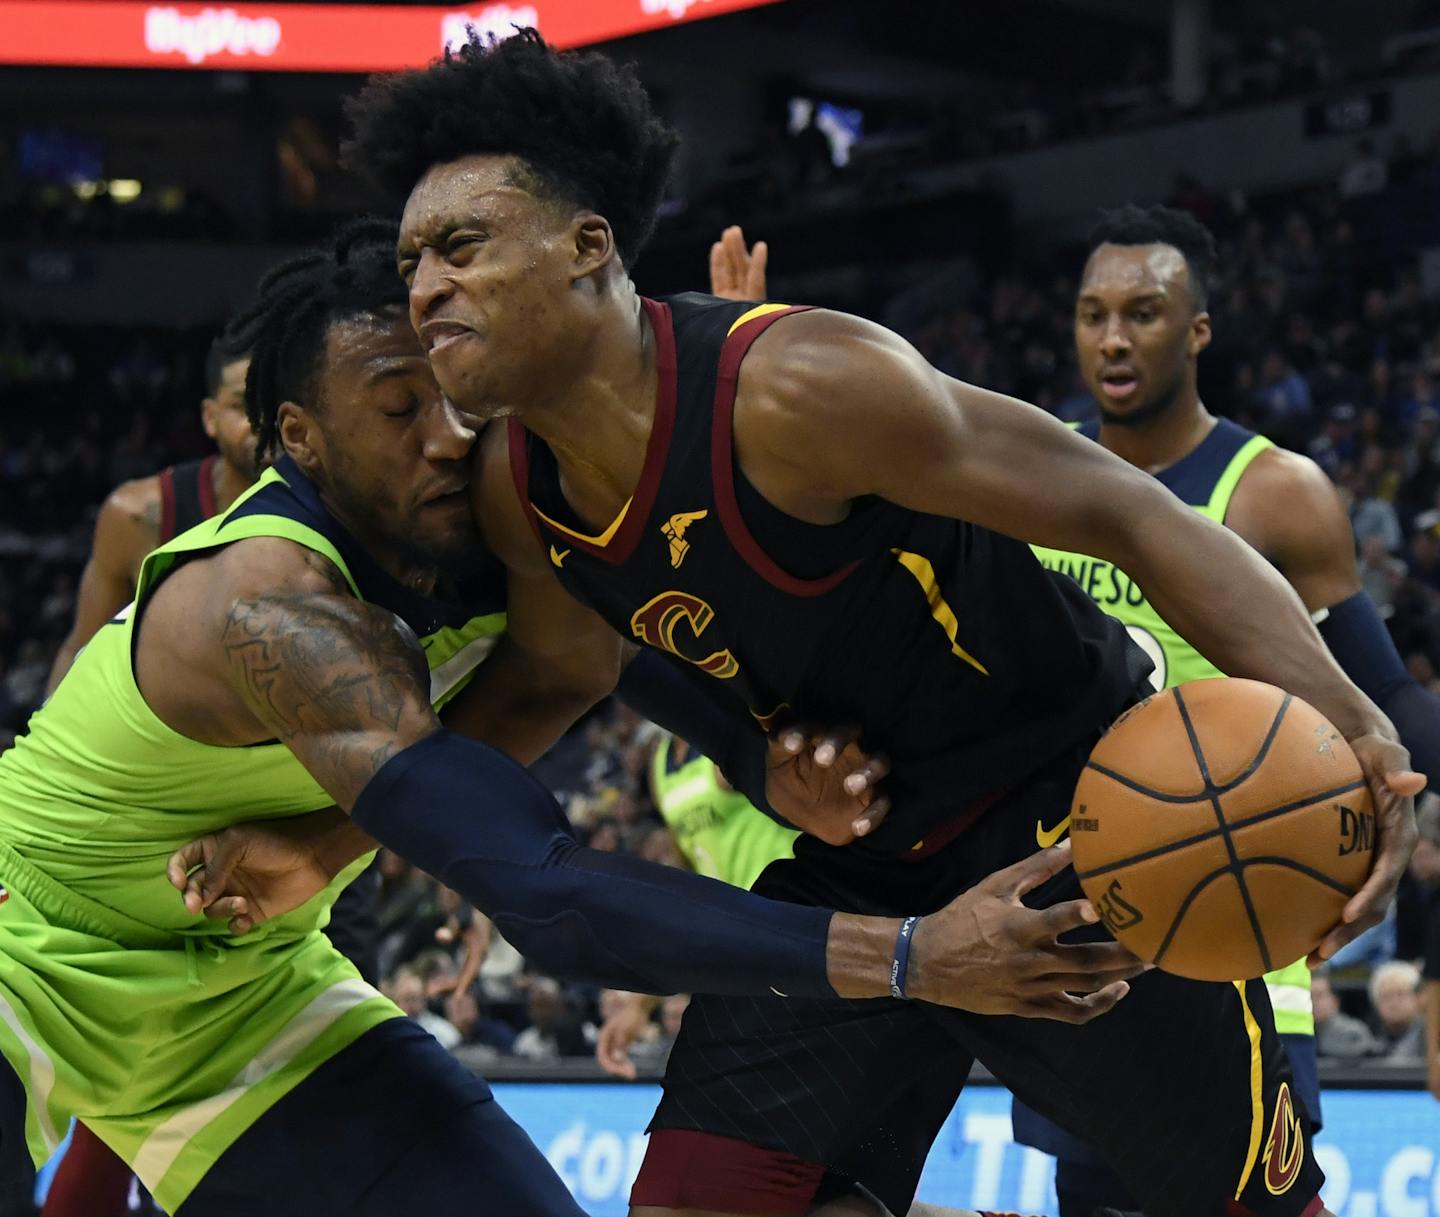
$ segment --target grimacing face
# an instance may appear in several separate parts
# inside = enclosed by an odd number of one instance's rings
[[[377,539],[410,560],[445,566],[466,557],[479,542],[469,500],[470,460],[476,434],[441,391],[405,314],[398,309],[383,316],[364,315],[332,323],[328,329],[317,403],[308,411],[318,467],[314,472],[336,513],[364,539]]]
[[[410,292],[410,319],[444,392],[463,410],[483,419],[512,413],[536,397],[579,356],[573,340],[574,284],[596,266],[576,254],[577,216],[517,184],[525,175],[513,157],[474,155],[433,166],[414,187],[405,207],[397,247],[397,267]]]
[[[1160,414],[1184,389],[1193,359],[1210,343],[1209,315],[1195,310],[1188,266],[1182,253],[1171,245],[1157,244],[1142,245],[1102,244],[1089,257],[1077,296],[1075,316],[1075,345],[1080,372],[1107,422],[1134,424]]]
[[[222,365],[220,382],[214,394],[205,398],[202,403],[202,423],[207,435],[214,443],[226,463],[247,478],[252,478],[256,472],[255,458],[257,438],[251,427],[244,402],[244,390],[250,362],[247,356]]]

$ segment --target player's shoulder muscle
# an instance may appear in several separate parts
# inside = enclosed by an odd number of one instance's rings
[[[1273,448],[1257,456],[1241,477],[1224,521],[1278,568],[1312,612],[1340,602],[1360,590],[1353,532],[1345,507],[1331,481],[1312,460],[1291,452]]]
[[[907,341],[880,325],[850,315],[817,309],[782,317],[756,339],[740,368],[734,420],[735,444],[743,466],[753,476],[768,466],[802,471],[808,486],[846,498],[874,489],[867,484],[877,457],[903,457],[910,443],[923,443],[932,432],[935,410],[949,410],[952,403],[939,375]],[[836,443],[842,435],[853,442]]]
[[[114,488],[103,502],[96,521],[93,557],[99,565],[118,574],[126,574],[132,583],[146,554],[158,545],[162,511],[162,500],[159,474],[124,482]]]
[[[1353,550],[1353,537],[1347,513],[1334,485],[1317,463],[1302,455],[1280,448],[1271,448],[1257,455],[1239,479],[1226,516],[1226,524],[1278,565],[1298,557],[1317,556],[1338,546]]]

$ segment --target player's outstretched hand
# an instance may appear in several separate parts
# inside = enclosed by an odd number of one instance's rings
[[[239,936],[265,921],[299,907],[324,889],[333,877],[315,850],[315,826],[308,816],[235,825],[197,839],[172,854],[166,872],[172,885],[180,891],[188,912],[227,921],[231,932]]]
[[[631,1047],[650,1033],[653,1026],[650,1016],[658,1000],[645,995],[615,991],[618,995],[614,1009],[605,1019],[599,1031],[596,1044],[596,1060],[608,1074],[625,1079],[635,1079],[637,1070],[629,1052]]]
[[[890,768],[886,756],[868,753],[860,745],[858,728],[819,731],[803,726],[791,726],[776,732],[769,744],[766,796],[772,808],[796,827],[825,842],[839,847],[873,831],[885,819],[890,803],[879,787]]]
[[[1004,1014],[1082,1024],[1111,1010],[1129,991],[1128,981],[1148,967],[1118,942],[1062,944],[1057,939],[1067,932],[1096,923],[1100,916],[1088,900],[1068,901],[1039,910],[1026,907],[1020,898],[1071,865],[1069,840],[993,874],[936,913],[921,919],[912,939],[907,995],[984,1014]]]
[[[736,301],[764,301],[767,295],[766,272],[768,249],[766,242],[758,241],[747,251],[742,228],[732,225],[724,230],[720,240],[712,245],[710,255],[710,288],[713,295]]]
[[[1373,866],[1367,882],[1344,907],[1341,923],[1329,933],[1307,960],[1313,969],[1331,958],[1342,946],[1382,921],[1395,895],[1417,841],[1415,798],[1425,789],[1426,776],[1411,770],[1409,752],[1393,739],[1377,734],[1360,736],[1348,741],[1365,774],[1375,808],[1377,835]]]

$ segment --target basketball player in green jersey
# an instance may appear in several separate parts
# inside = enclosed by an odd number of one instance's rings
[[[1167,208],[1127,206],[1104,215],[1094,232],[1076,303],[1075,336],[1078,365],[1101,411],[1098,422],[1082,425],[1081,432],[1155,477],[1198,512],[1238,533],[1276,566],[1297,591],[1341,667],[1393,720],[1419,771],[1440,773],[1440,701],[1410,679],[1378,614],[1361,589],[1350,522],[1331,481],[1313,462],[1208,411],[1197,393],[1197,360],[1210,341],[1211,319],[1205,305],[1216,256],[1213,237],[1192,215]],[[1037,546],[1041,562],[1074,578],[1106,612],[1122,622],[1155,663],[1154,682],[1160,688],[1223,674],[1162,618],[1132,579],[1107,561]],[[1016,1104],[1016,1139],[1057,1155],[1062,1216],[1087,1213],[1097,1205],[1133,1208],[1118,1179],[1074,1138]],[[1299,1091],[1318,1127],[1321,1114],[1308,967],[1303,959],[1266,975],[1277,1030],[1286,1042]]]

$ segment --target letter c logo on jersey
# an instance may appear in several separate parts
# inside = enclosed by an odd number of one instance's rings
[[[713,652],[702,659],[685,653],[676,642],[676,630],[683,623],[687,624],[690,632],[697,641],[714,617],[714,611],[706,602],[690,594],[678,591],[666,591],[654,597],[632,615],[631,626],[634,636],[644,643],[671,653],[691,663],[718,679],[728,679],[738,674],[738,663],[728,649]]]
[[[1278,1094],[1270,1131],[1263,1157],[1265,1186],[1272,1195],[1280,1195],[1288,1191],[1297,1180],[1304,1160],[1304,1139],[1299,1117],[1295,1110],[1288,1083],[1282,1083]]]

